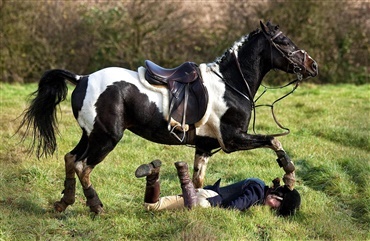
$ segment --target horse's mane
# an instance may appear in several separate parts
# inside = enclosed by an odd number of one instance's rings
[[[219,64],[228,57],[230,53],[235,52],[233,51],[238,52],[242,46],[261,31],[260,29],[257,29],[246,35],[242,36],[240,40],[235,42],[232,47],[228,48],[224,53],[223,55],[217,58],[216,57],[215,63],[218,64]]]

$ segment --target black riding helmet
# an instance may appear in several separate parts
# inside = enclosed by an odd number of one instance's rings
[[[296,189],[290,190],[285,184],[284,186],[280,186],[275,189],[270,193],[276,195],[282,198],[280,207],[277,211],[278,215],[285,216],[287,216],[294,215],[297,210],[299,210],[299,209],[301,202],[301,198],[299,193]]]

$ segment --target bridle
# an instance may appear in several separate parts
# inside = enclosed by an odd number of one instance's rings
[[[251,103],[251,108],[253,111],[253,133],[257,134],[255,130],[256,116],[256,108],[264,106],[270,107],[273,118],[275,122],[281,129],[286,131],[282,133],[273,134],[269,135],[275,137],[280,136],[284,136],[290,133],[290,129],[285,127],[278,121],[274,112],[274,105],[278,102],[294,92],[303,78],[303,76],[301,73],[302,68],[292,60],[292,57],[299,52],[304,53],[303,59],[303,63],[306,61],[307,52],[303,50],[297,50],[286,54],[280,46],[273,41],[275,39],[282,34],[281,30],[272,37],[268,36],[265,32],[262,31],[264,35],[270,43],[271,53],[271,65],[273,70],[272,51],[273,46],[293,67],[293,73],[296,74],[297,78],[285,85],[278,87],[268,87],[262,84],[261,84],[264,88],[263,92],[254,100],[249,84],[243,74],[238,57],[234,51],[231,52],[234,57],[240,74],[244,82],[247,89],[247,95],[242,92],[233,86],[224,79],[218,72],[211,68],[211,71],[224,81],[224,83]],[[275,100],[272,104],[266,104],[256,105],[256,102],[270,89],[281,89],[293,84],[295,84],[291,91]],[[304,66],[301,67],[305,68]],[[306,69],[303,70],[306,71]]]
[[[297,78],[299,81],[303,79],[303,77],[301,73],[302,69],[302,68],[297,65],[291,58],[299,52],[303,53],[303,64],[305,61],[307,56],[307,52],[304,50],[297,50],[292,52],[288,52],[287,55],[280,46],[274,42],[274,38],[275,39],[283,33],[280,30],[279,32],[274,35],[274,36],[270,38],[264,31],[263,33],[265,37],[266,37],[270,44],[271,52],[270,50],[271,56],[271,65],[273,64],[272,59],[272,47],[276,47],[275,48],[293,67],[293,74],[294,72],[297,76]],[[303,65],[302,66],[304,69],[303,73],[307,71]],[[274,68],[272,65],[272,69]]]

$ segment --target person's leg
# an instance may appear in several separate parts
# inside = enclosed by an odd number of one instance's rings
[[[176,162],[175,164],[180,181],[182,190],[182,194],[184,199],[184,206],[190,209],[194,206],[196,205],[197,199],[197,198],[194,186],[191,179],[190,179],[188,170],[188,166],[186,162]]]
[[[196,189],[197,201],[196,205],[201,207],[206,208],[211,207],[211,205],[207,198],[211,198],[216,196],[219,195],[218,193],[212,190],[204,189]]]
[[[134,175],[138,178],[146,176],[146,186],[144,200],[144,205],[146,210],[151,211],[155,211],[175,209],[180,209],[185,207],[190,208],[194,206],[198,205],[202,207],[209,207],[210,205],[206,198],[211,197],[219,194],[210,190],[206,190],[202,189],[196,191],[189,176],[188,171],[188,165],[184,162],[179,162],[175,163],[178,173],[183,193],[182,197],[179,195],[167,196],[159,198],[160,191],[159,176],[160,168],[161,164],[160,160],[155,160],[148,164],[144,164],[138,167]]]
[[[154,160],[148,164],[144,164],[138,167],[136,171],[135,170],[135,175],[137,178],[146,177],[146,185],[144,199],[144,203],[157,203],[159,200],[160,191],[159,174],[160,170],[161,162],[160,160]]]
[[[145,209],[149,211],[153,211],[168,210],[180,209],[184,208],[184,199],[182,196],[178,195],[172,195],[174,196],[170,196],[160,197],[157,203],[144,203]]]
[[[174,196],[170,196],[160,197],[158,202],[154,203],[145,203],[145,209],[149,211],[171,210],[184,208],[184,199],[182,196],[178,195],[172,195]],[[196,198],[197,198],[195,206],[199,206],[205,208],[211,207],[210,203],[207,199],[218,195],[219,194],[211,190],[203,189],[196,189]]]

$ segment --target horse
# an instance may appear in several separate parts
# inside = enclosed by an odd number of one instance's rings
[[[141,66],[135,71],[118,67],[108,67],[87,75],[79,75],[63,69],[53,69],[45,72],[39,81],[38,88],[33,94],[34,97],[25,112],[19,128],[25,127],[24,135],[33,134],[31,151],[36,148],[38,157],[53,155],[57,147],[55,132],[58,124],[56,107],[65,99],[68,91],[66,80],[75,85],[71,98],[71,102],[73,114],[82,130],[82,137],[76,146],[64,156],[66,173],[62,198],[54,204],[54,210],[62,212],[75,202],[76,174],[81,184],[86,200],[91,212],[98,214],[103,211],[103,205],[90,180],[90,176],[93,170],[115,147],[127,129],[139,136],[155,143],[170,145],[190,145],[195,147],[193,174],[194,187],[202,187],[209,159],[215,149],[220,149],[227,153],[258,148],[270,148],[276,153],[280,167],[285,171],[284,182],[291,187],[294,185],[294,165],[275,136],[248,133],[256,93],[265,75],[272,69],[280,70],[297,76],[300,81],[318,75],[318,66],[315,60],[305,51],[299,48],[286,36],[281,32],[278,25],[260,22],[260,27],[243,37],[213,62],[198,65],[189,62],[185,67],[168,69],[158,66],[148,61],[146,67]],[[189,84],[194,79],[201,79],[196,89],[203,88],[200,92],[203,100],[194,103],[201,103],[204,110],[199,112],[201,116],[189,123],[171,118],[171,94],[176,83],[186,83],[177,88],[189,89]],[[171,80],[171,76],[181,77],[167,85],[148,83],[149,71],[160,80]],[[192,95],[186,92],[182,96],[187,100]],[[197,104],[189,105],[189,109],[197,110]]]

